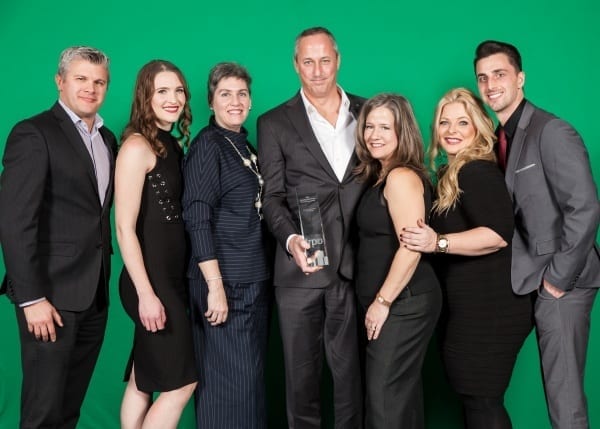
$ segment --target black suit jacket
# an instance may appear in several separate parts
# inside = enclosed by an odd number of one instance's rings
[[[107,298],[111,248],[110,207],[112,200],[114,161],[116,138],[105,126],[99,129],[110,154],[110,181],[103,207],[100,203],[92,160],[75,126],[63,108],[57,102],[51,109],[17,124],[8,137],[3,160],[4,168],[0,181],[0,236],[6,269],[5,283],[7,295],[17,304],[47,297],[54,306],[62,310],[81,311],[89,307],[95,296],[100,276],[100,268],[104,269],[105,289]]]
[[[355,208],[363,189],[352,172],[358,161],[357,156],[353,154],[341,184],[321,148],[310,124],[302,98],[299,93],[290,100],[260,116],[258,120],[258,138],[259,158],[265,183],[263,207],[266,223],[278,242],[275,259],[274,282],[275,286],[319,288],[324,287],[341,276],[352,280],[354,256],[351,234]],[[319,201],[330,265],[308,277],[303,274],[285,248],[287,238],[292,234],[300,234],[296,190],[298,194],[315,193]],[[356,118],[364,99],[347,93],[351,105],[350,110]]]

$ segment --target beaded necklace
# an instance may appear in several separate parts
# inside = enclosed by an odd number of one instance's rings
[[[262,220],[263,217],[262,212],[262,195],[264,183],[264,180],[258,168],[257,161],[257,156],[246,146],[246,150],[251,155],[249,159],[243,156],[237,148],[231,139],[230,140],[227,136],[223,136],[231,145],[242,161],[243,165],[249,169],[257,178],[259,187],[259,190],[255,199],[254,206],[256,208],[258,216]]]

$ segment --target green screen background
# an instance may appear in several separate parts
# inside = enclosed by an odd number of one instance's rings
[[[254,142],[257,115],[291,97],[299,87],[292,65],[293,39],[305,27],[324,25],[336,35],[342,56],[339,80],[345,90],[368,97],[383,91],[399,92],[411,100],[426,140],[435,103],[449,88],[463,86],[476,90],[472,62],[474,48],[483,39],[498,39],[515,43],[523,54],[527,97],[536,104],[571,122],[583,137],[590,154],[597,183],[600,176],[600,131],[598,124],[600,89],[596,78],[600,64],[597,44],[600,40],[599,7],[591,0],[506,1],[493,3],[430,0],[413,2],[336,0],[251,1],[207,2],[184,0],[172,3],[154,0],[89,2],[30,0],[10,1],[0,4],[0,28],[2,100],[0,104],[0,151],[4,148],[6,137],[14,123],[50,107],[57,97],[53,79],[60,50],[70,45],[87,44],[100,48],[111,57],[111,84],[102,112],[106,124],[118,135],[127,121],[135,75],[144,62],[157,58],[171,60],[184,71],[192,91],[193,129],[194,134],[207,122],[206,79],[210,67],[218,61],[231,60],[245,64],[253,76],[253,109],[246,125]],[[111,306],[105,342],[82,412],[79,428],[117,428],[124,383],[120,382],[131,344],[133,326],[125,315],[118,298],[117,280],[122,264],[119,253],[114,254],[111,284]],[[549,428],[542,387],[535,337],[531,335],[520,353],[506,400],[515,428]],[[0,429],[17,428],[21,380],[19,346],[13,307],[6,298],[0,298]],[[444,380],[436,350],[432,345],[424,370],[427,428],[461,428],[459,404]],[[268,368],[269,419],[271,428],[286,428],[282,358],[276,318],[271,328]],[[592,427],[600,424],[600,329],[593,325],[590,341],[586,381]],[[323,427],[332,428],[331,384],[326,377],[323,387],[325,402]],[[188,405],[179,428],[194,428],[192,408]],[[592,316],[600,324],[600,310],[597,304]],[[0,276],[5,272],[0,260]]]

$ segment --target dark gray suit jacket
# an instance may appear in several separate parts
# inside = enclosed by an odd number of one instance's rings
[[[293,98],[262,115],[258,120],[258,142],[260,166],[265,182],[263,207],[266,223],[278,242],[275,259],[274,282],[275,286],[292,287],[323,288],[341,276],[352,280],[354,256],[351,233],[355,207],[362,192],[363,185],[357,182],[352,170],[358,164],[357,156],[353,154],[342,182],[338,180],[312,130],[301,95],[297,93]],[[305,276],[285,249],[287,237],[300,233],[296,192],[301,193],[316,193],[319,201],[330,265],[310,276]],[[350,110],[356,118],[364,99],[347,93],[351,105]]]
[[[600,218],[600,206],[587,152],[580,136],[568,123],[526,102],[513,139],[506,170],[506,184],[512,196],[515,216],[515,232],[513,240],[512,273],[512,289],[519,294],[526,294],[539,288],[544,278],[553,285],[565,291],[578,287],[587,288],[600,288],[600,251],[595,239]]]
[[[116,138],[106,127],[99,129],[110,154],[110,181],[103,207],[100,203],[93,163],[77,129],[63,108],[57,102],[51,109],[17,124],[8,137],[3,160],[4,168],[0,181],[0,236],[6,269],[5,283],[7,295],[15,303],[27,302],[46,296],[58,310],[81,311],[88,308],[95,296],[102,266],[104,270],[106,296],[110,269],[111,242],[110,209],[113,189],[114,155],[116,148]]]

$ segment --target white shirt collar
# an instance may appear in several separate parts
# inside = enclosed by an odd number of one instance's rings
[[[309,116],[314,113],[318,113],[316,107],[310,102],[305,93],[303,88],[300,89],[300,94],[302,98],[306,111]],[[338,85],[337,88],[341,96],[340,112],[345,111],[343,112],[349,111],[350,107],[350,102],[344,90]]]

